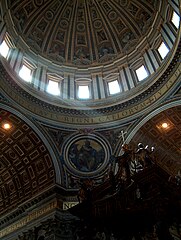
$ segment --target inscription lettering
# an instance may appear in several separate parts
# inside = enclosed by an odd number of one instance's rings
[[[64,123],[76,124],[77,123],[81,125],[82,124],[87,125],[85,124],[107,123],[112,121],[116,121],[130,116],[141,111],[150,106],[156,101],[160,99],[173,85],[177,81],[180,76],[181,69],[180,68],[181,64],[180,64],[175,72],[170,78],[164,86],[160,89],[153,95],[149,97],[145,101],[141,102],[138,101],[136,105],[127,109],[123,110],[121,110],[117,113],[109,114],[103,116],[91,117],[71,117],[60,114],[55,113],[48,110],[43,110],[33,102],[29,102],[19,95],[12,91],[6,83],[5,81],[0,81],[0,86],[1,84],[9,96],[10,95],[12,99],[13,99],[29,111],[40,116],[45,117],[49,119],[58,121]]]

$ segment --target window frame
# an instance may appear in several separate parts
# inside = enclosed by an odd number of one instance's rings
[[[181,18],[180,20],[180,15],[175,11],[173,9],[170,21],[172,25],[173,25],[176,30],[178,30],[180,26],[180,22]],[[176,17],[177,15],[179,19],[178,26],[177,28],[177,26],[174,22],[173,20],[174,16],[175,13]]]
[[[35,64],[30,61],[29,59],[25,58],[23,58],[20,69],[19,68],[18,74],[21,79],[26,82],[31,83],[32,81],[34,72],[36,68],[37,68]],[[32,77],[28,80],[22,77],[24,76],[21,76],[21,73],[20,73],[23,67],[24,66],[28,69],[29,69],[31,73],[30,72],[30,77]]]
[[[80,100],[84,101],[89,100],[92,98],[92,89],[91,87],[92,79],[86,78],[79,78],[81,79],[77,79],[75,80],[76,86],[76,97],[79,101]],[[81,98],[79,95],[79,87],[81,86],[87,86],[89,91],[89,96],[86,98]]]
[[[4,55],[0,53],[0,54],[3,58],[8,59],[9,55],[10,55],[11,49],[15,48],[15,46],[11,39],[11,38],[7,32],[6,32],[3,39],[2,40],[1,44],[0,45],[0,46],[4,43],[7,45],[8,49],[7,55],[6,56],[2,56]]]
[[[150,75],[148,70],[146,66],[144,65],[146,64],[143,64],[141,65],[137,68],[135,69],[135,73],[139,83],[140,82],[141,82],[148,77],[150,76],[148,75]],[[147,74],[147,76],[143,78],[139,79],[139,77],[137,71],[141,69],[143,67],[145,71]]]
[[[61,83],[63,79],[64,78],[58,75],[59,74],[51,73],[47,73],[47,83],[45,91],[49,94],[53,95],[54,96],[60,96],[61,92]],[[58,94],[54,94],[50,92],[47,90],[49,85],[50,80],[51,82],[55,82],[58,83]]]
[[[166,58],[170,51],[170,49],[166,43],[164,42],[166,41],[162,41],[159,45],[159,47],[157,49],[159,55],[162,61],[163,60]],[[159,48],[160,48],[163,43],[168,51],[167,53],[163,58],[162,55],[159,50]]]
[[[84,100],[89,99],[90,99],[90,88],[88,84],[82,84],[84,85],[81,84],[79,85],[78,86],[78,93],[77,91],[78,99]],[[87,97],[81,97],[79,91],[80,93],[80,88],[82,87],[87,87],[88,95]]]
[[[117,94],[121,92],[121,91],[118,79],[114,79],[112,80],[108,80],[107,83],[109,95],[112,96]],[[111,93],[110,89],[110,85],[109,84],[114,82],[117,82],[118,88],[119,86],[119,91],[112,93]]]
[[[1,44],[0,45],[0,54],[3,58],[7,59],[10,51],[10,48],[7,43],[6,40],[3,40]],[[3,52],[3,48],[4,48],[7,47],[8,49],[6,53]],[[5,43],[6,46],[4,46]]]

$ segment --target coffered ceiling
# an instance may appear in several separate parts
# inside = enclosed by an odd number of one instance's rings
[[[149,145],[149,147],[155,147],[155,152],[156,160],[168,173],[176,175],[179,169],[181,171],[181,105],[176,107],[170,108],[158,114],[151,119],[142,126],[135,135],[131,141],[131,144],[136,147],[136,146],[140,141],[146,145],[144,146]],[[163,123],[166,123],[165,129]]]

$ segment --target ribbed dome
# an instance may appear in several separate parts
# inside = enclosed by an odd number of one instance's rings
[[[105,0],[28,0],[15,0],[9,2],[9,7],[14,25],[17,32],[23,39],[33,52],[51,60],[57,63],[71,66],[75,65],[88,66],[96,66],[109,63],[111,60],[120,58],[134,50],[138,44],[148,33],[151,29],[157,10],[157,0]]]
[[[90,109],[100,109],[105,113],[104,109],[114,106],[114,112],[146,99],[167,82],[166,78],[169,64],[172,60],[177,58],[178,52],[177,48],[180,40],[180,27],[172,22],[174,14],[180,17],[179,6],[175,6],[172,1],[142,0],[45,0],[2,0],[0,18],[1,23],[0,27],[1,37],[9,48],[6,59],[2,59],[2,63],[6,70],[11,73],[15,82],[28,96],[27,98],[34,102],[38,99],[49,104],[62,108],[61,113],[65,109],[76,109],[90,111]],[[160,52],[161,45],[167,50],[163,57]],[[27,69],[28,73],[20,74],[23,68]],[[86,96],[80,94],[81,89],[85,89]],[[178,63],[175,59],[172,64]]]

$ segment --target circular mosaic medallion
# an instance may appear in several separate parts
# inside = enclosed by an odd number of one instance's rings
[[[95,175],[106,167],[109,161],[110,155],[110,148],[108,145],[108,143],[101,138],[97,136],[93,135],[79,135],[70,139],[64,148],[64,158],[66,161],[67,167],[75,173],[77,173],[80,175]]]

